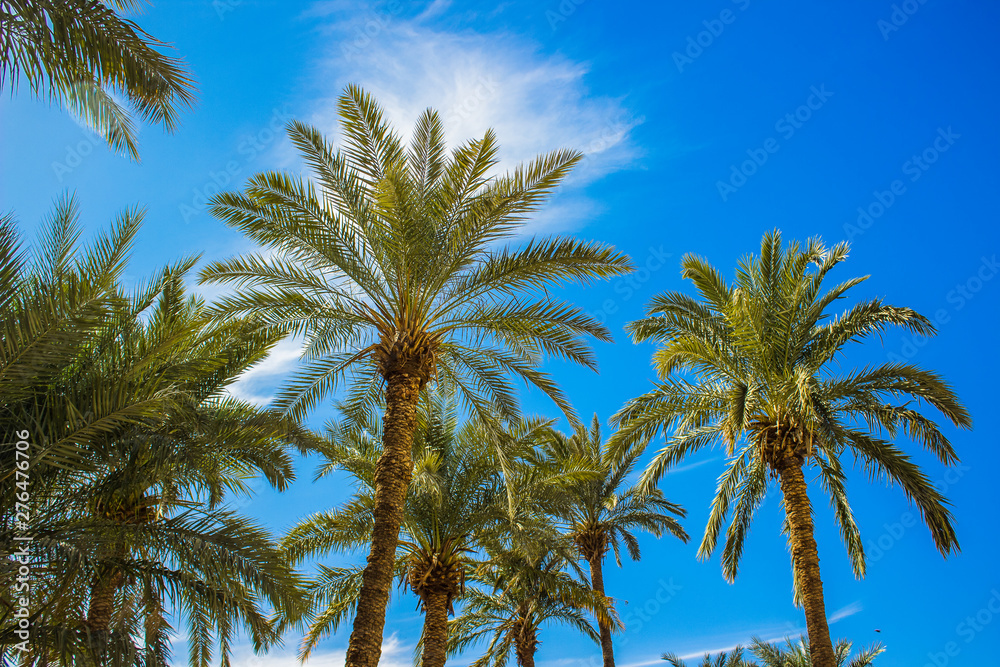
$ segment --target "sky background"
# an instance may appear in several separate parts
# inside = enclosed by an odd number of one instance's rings
[[[852,299],[879,297],[914,308],[936,321],[940,335],[927,341],[895,331],[848,354],[844,367],[901,357],[942,373],[952,382],[976,421],[971,433],[946,428],[963,461],[951,473],[911,445],[906,446],[953,502],[962,554],[943,560],[899,490],[871,484],[862,470],[851,474],[848,488],[870,559],[866,580],[855,581],[826,501],[811,487],[831,632],[861,645],[880,640],[889,648],[875,663],[883,667],[992,664],[1000,634],[1000,590],[996,440],[997,312],[1000,296],[997,180],[1000,133],[996,122],[1000,5],[983,1],[908,0],[900,3],[848,0],[795,4],[745,0],[680,3],[599,2],[594,0],[400,3],[161,0],[138,20],[145,30],[176,47],[198,79],[198,103],[173,136],[149,126],[141,132],[141,165],[117,156],[65,112],[21,95],[1,99],[0,209],[15,212],[25,232],[32,235],[60,192],[76,192],[88,235],[106,227],[127,205],[144,205],[148,212],[128,274],[134,280],[183,255],[201,253],[203,263],[246,251],[251,245],[204,210],[207,198],[221,189],[236,189],[257,170],[300,168],[281,127],[291,118],[305,120],[336,137],[335,98],[349,81],[374,93],[404,136],[428,105],[442,112],[452,144],[496,128],[504,168],[556,147],[579,148],[587,157],[524,234],[571,234],[616,245],[641,267],[633,276],[566,293],[609,325],[618,342],[598,345],[600,375],[554,362],[548,365],[585,419],[596,412],[605,422],[626,400],[651,388],[650,345],[633,346],[622,330],[658,291],[691,289],[678,277],[681,256],[698,252],[730,276],[741,255],[758,250],[761,234],[777,226],[790,239],[851,240],[852,252],[830,280],[871,274]],[[779,503],[774,490],[757,516],[737,583],[725,583],[717,557],[702,563],[694,557],[724,456],[719,450],[703,452],[663,479],[665,495],[687,507],[691,543],[642,536],[643,560],[605,569],[606,584],[628,626],[616,640],[619,666],[657,665],[664,650],[687,655],[803,632],[804,615],[792,605],[790,558],[782,535]],[[308,513],[333,506],[349,492],[341,479],[311,483],[315,461],[300,461],[299,481],[284,495],[265,490],[242,506],[279,534]],[[383,665],[409,665],[421,623],[414,596],[399,592],[389,608]],[[568,630],[546,627],[538,655],[539,667],[598,665],[600,650]],[[297,346],[287,342],[237,387],[243,397],[265,402],[296,364]],[[311,664],[342,665],[349,627],[322,643]],[[525,411],[555,416],[555,407],[535,395],[524,395]],[[267,663],[294,665],[294,635]],[[236,665],[263,664],[241,647]],[[309,420],[319,428],[330,412],[321,408]]]

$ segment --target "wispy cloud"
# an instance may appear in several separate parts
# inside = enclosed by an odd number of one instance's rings
[[[772,625],[725,635],[715,635],[688,642],[688,646],[703,646],[697,649],[685,648],[685,653],[679,656],[683,661],[700,658],[707,654],[716,654],[731,651],[739,646],[748,647],[752,637],[759,637],[766,643],[784,642],[787,638],[796,641],[798,637],[806,633],[806,629],[787,622],[784,626]],[[864,609],[861,601],[856,601],[837,610],[828,616],[828,622],[831,624],[860,612]],[[662,660],[651,659],[628,663],[621,667],[648,667],[655,664],[664,664]]]
[[[832,613],[828,618],[828,623],[832,624],[863,611],[863,606],[860,600],[845,606]]]
[[[277,343],[268,356],[256,365],[241,375],[239,379],[228,388],[228,393],[237,398],[259,406],[267,405],[274,397],[273,391],[277,384],[297,366],[303,350],[303,343],[300,339],[288,338]]]
[[[781,642],[788,638],[796,638],[805,633],[806,629],[788,622],[782,625],[773,624],[766,626],[760,626],[736,632],[706,636],[687,641],[686,646],[678,647],[674,652],[685,651],[678,656],[684,660],[696,659],[708,654],[716,654],[730,651],[739,646],[748,647],[755,636],[766,643]],[[662,660],[655,662],[651,661],[642,661],[623,666],[624,667],[640,667],[644,665],[663,664]]]
[[[669,468],[665,474],[666,475],[675,474],[688,471],[719,460],[719,456],[691,463],[686,465]]]
[[[630,133],[643,119],[629,111],[623,98],[591,95],[587,87],[588,64],[541,53],[534,44],[510,34],[444,30],[433,26],[435,18],[449,9],[449,0],[434,0],[416,18],[403,17],[403,11],[373,11],[369,5],[340,0],[315,4],[306,15],[321,18],[332,38],[330,51],[322,56],[319,76],[331,82],[328,96],[317,99],[310,121],[332,136],[337,134],[336,97],[347,82],[357,82],[378,99],[391,123],[407,136],[422,110],[431,106],[441,112],[450,146],[481,136],[490,127],[498,133],[502,170],[553,149],[568,148],[584,151],[586,158],[569,180],[564,194],[556,204],[563,217],[558,222],[549,215],[542,225],[550,231],[581,227],[596,208],[578,201],[580,187],[608,173],[631,166],[639,153]]]

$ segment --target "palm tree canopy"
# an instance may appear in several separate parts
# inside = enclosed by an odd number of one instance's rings
[[[566,486],[563,491],[568,497],[560,517],[584,558],[603,557],[610,546],[617,563],[621,567],[620,546],[623,542],[631,558],[638,561],[640,554],[639,544],[634,532],[637,527],[659,537],[667,532],[686,542],[689,538],[675,517],[685,517],[684,508],[667,500],[659,489],[643,489],[636,485],[625,486],[644,450],[640,447],[612,450],[602,438],[599,420],[595,414],[589,429],[579,425],[570,437],[557,432],[542,445],[542,454],[552,466],[569,470],[575,467],[594,471],[596,475]]]
[[[809,656],[809,645],[807,639],[803,637],[797,642],[787,639],[784,647],[778,646],[755,637],[752,641],[751,650],[760,662],[760,667],[811,667],[812,663]],[[834,647],[837,667],[870,667],[877,656],[885,651],[884,647],[877,643],[863,650],[848,662],[852,646],[850,641],[841,638]]]
[[[15,479],[5,477],[0,512],[0,543],[8,553],[16,551],[15,537],[25,531],[33,536],[32,571],[45,574],[32,588],[32,649],[37,659],[86,660],[94,632],[110,631],[109,648],[115,664],[158,664],[167,654],[169,605],[176,604],[188,626],[191,665],[207,665],[217,642],[225,659],[234,633],[243,627],[259,648],[279,638],[261,602],[294,617],[300,612],[299,582],[265,531],[222,504],[234,493],[246,493],[249,478],[260,474],[280,490],[294,477],[287,446],[306,450],[316,444],[312,436],[279,411],[257,408],[225,395],[225,389],[270,350],[277,339],[254,323],[235,318],[225,323],[213,323],[200,299],[186,297],[182,283],[193,259],[166,268],[128,293],[118,283],[138,216],[131,214],[89,251],[77,254],[72,247],[79,234],[72,200],[61,201],[32,264],[27,264],[8,298],[9,304],[50,303],[38,316],[45,325],[5,322],[3,368],[9,377],[2,416],[6,436],[18,425],[31,424],[32,466],[30,524],[17,526],[14,500]],[[10,562],[0,570],[6,603],[18,570]],[[0,634],[8,648],[18,621],[8,615],[0,621]],[[14,444],[5,436],[3,459],[14,461]],[[28,379],[18,368],[39,370]]]
[[[595,359],[583,335],[610,340],[608,330],[581,309],[553,298],[546,289],[570,281],[585,282],[631,271],[630,260],[608,246],[566,238],[532,239],[519,249],[505,245],[582,156],[575,151],[554,151],[502,175],[492,175],[499,149],[492,131],[447,153],[439,114],[429,109],[420,117],[408,148],[384,120],[382,111],[368,94],[350,85],[338,101],[344,139],[343,148],[335,149],[316,129],[296,121],[288,125],[289,136],[315,175],[315,182],[275,172],[255,175],[242,193],[224,193],[213,198],[212,212],[266,248],[269,254],[253,254],[211,264],[200,274],[203,282],[228,282],[243,290],[220,301],[217,312],[259,315],[272,326],[305,337],[307,366],[280,397],[281,405],[300,416],[331,390],[350,380],[345,403],[352,414],[370,416],[381,401],[382,379],[397,373],[437,382],[480,416],[516,417],[519,407],[510,375],[541,388],[570,416],[573,410],[559,388],[537,365],[545,353],[595,367]]]
[[[0,0],[0,85],[15,91],[22,78],[36,97],[47,96],[70,109],[102,135],[113,149],[138,160],[137,133],[132,116],[135,112],[145,120],[160,124],[170,132],[176,127],[178,110],[191,105],[194,99],[193,82],[182,61],[160,52],[166,45],[148,34],[132,21],[121,16],[120,12],[140,10],[145,3],[140,0]],[[116,101],[115,96],[124,98],[127,108]]]
[[[430,589],[444,588],[449,608],[464,593],[466,578],[472,576],[480,543],[488,533],[502,532],[506,516],[505,480],[495,453],[501,447],[511,459],[517,454],[505,442],[499,441],[474,419],[461,424],[454,400],[431,390],[421,400],[413,446],[413,479],[407,496],[401,534],[397,549],[396,575],[422,600]],[[357,487],[355,494],[340,508],[315,514],[296,525],[282,541],[286,555],[294,562],[332,552],[345,552],[362,547],[369,542],[374,523],[375,468],[381,452],[381,421],[361,425],[349,420],[331,424],[323,451],[327,461],[319,470],[317,478],[339,471],[349,473]],[[320,565],[321,576],[310,587],[314,608],[301,653],[306,658],[320,640],[352,614],[360,591],[361,567],[331,568]]]
[[[535,556],[516,550],[495,553],[481,565],[477,578],[487,586],[472,589],[465,600],[462,615],[450,622],[449,637],[449,654],[457,654],[481,643],[486,642],[485,654],[472,663],[472,667],[505,667],[512,652],[527,648],[532,654],[540,641],[537,634],[541,628],[552,623],[567,624],[598,644],[600,638],[588,616],[594,614],[618,624],[617,619],[608,608],[603,597],[566,571],[568,562],[558,554]]]
[[[737,647],[728,653],[719,653],[714,657],[706,653],[699,667],[811,667],[808,643],[804,637],[797,642],[787,639],[785,648],[753,637],[750,651],[761,663],[752,662],[749,658],[744,658],[744,648]],[[834,647],[837,667],[871,667],[875,658],[885,650],[879,643],[863,650],[848,663],[852,645],[851,641],[840,639]],[[674,653],[665,653],[661,658],[675,667],[686,667],[686,663]]]
[[[698,667],[756,667],[758,666],[744,658],[744,651],[742,647],[737,647],[728,652],[721,652],[713,658],[711,654],[706,653]],[[687,667],[687,663],[684,660],[673,653],[665,653],[660,657],[666,661],[673,667]]]
[[[943,555],[959,548],[947,502],[913,460],[892,441],[897,435],[909,437],[949,466],[959,458],[941,428],[915,408],[926,402],[958,427],[971,427],[971,418],[951,388],[938,374],[908,364],[884,363],[841,374],[831,364],[850,342],[863,341],[895,325],[926,336],[936,333],[929,320],[908,308],[889,305],[878,299],[863,300],[834,318],[825,311],[865,278],[850,279],[823,293],[820,288],[827,273],[848,256],[846,242],[827,249],[817,238],[783,247],[779,231],[764,236],[760,254],[741,260],[733,286],[701,257],[684,256],[682,275],[693,282],[700,298],[672,291],[655,297],[646,316],[627,327],[636,341],[652,340],[662,344],[652,360],[661,381],[654,390],[629,402],[612,420],[620,427],[613,439],[617,448],[673,430],[642,477],[646,485],[654,484],[669,466],[714,443],[723,443],[730,460],[720,481],[699,555],[706,558],[714,550],[723,524],[732,512],[722,558],[725,575],[731,580],[736,574],[747,530],[768,486],[768,473],[803,462],[814,467],[829,497],[856,574],[862,577],[865,567],[861,538],[848,501],[842,456],[850,452],[872,478],[900,486],[909,500],[917,505]]]

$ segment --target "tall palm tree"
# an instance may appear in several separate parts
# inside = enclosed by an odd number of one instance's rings
[[[375,479],[375,502],[372,538],[346,663],[349,667],[372,666],[378,662],[397,542],[407,488],[412,474],[411,448],[420,391],[434,379],[447,393],[456,392],[474,413],[487,418],[517,416],[518,407],[511,375],[540,388],[570,416],[573,412],[556,384],[538,366],[545,353],[595,368],[594,356],[583,337],[611,338],[602,324],[572,305],[555,300],[546,289],[566,282],[605,278],[631,270],[630,260],[608,247],[565,238],[532,240],[519,249],[504,245],[581,157],[579,153],[556,150],[507,175],[489,176],[498,159],[493,131],[446,154],[443,126],[437,113],[428,109],[420,118],[408,150],[384,120],[376,101],[353,85],[338,99],[345,147],[335,150],[316,129],[297,122],[289,123],[289,135],[316,176],[317,184],[281,172],[255,175],[243,193],[223,193],[213,199],[213,213],[271,251],[212,264],[201,273],[203,282],[228,282],[243,290],[219,302],[219,315],[255,314],[276,328],[305,336],[308,365],[282,396],[282,405],[298,417],[334,388],[346,385],[349,413],[369,415],[384,403],[383,448]]]
[[[193,82],[182,61],[160,52],[167,45],[153,38],[132,21],[121,16],[119,12],[139,10],[145,3],[141,0],[0,0],[0,87],[9,87],[12,93],[23,80],[36,98],[46,96],[71,109],[103,136],[112,149],[138,159],[137,137],[133,119],[134,113],[171,131],[176,127],[178,110],[193,103]],[[115,100],[120,95],[128,104],[128,109]]]
[[[568,624],[596,643],[600,643],[600,636],[588,619],[588,613],[593,614],[603,621],[613,623],[618,622],[602,597],[565,570],[569,564],[559,553],[516,550],[492,554],[492,558],[481,567],[477,577],[488,587],[471,589],[465,598],[462,614],[451,622],[449,637],[449,653],[457,654],[488,639],[485,653],[472,663],[470,667],[503,667],[513,652],[519,667],[534,667],[534,658],[540,643],[539,634],[542,627],[554,623]]]
[[[0,542],[8,553],[19,534],[30,533],[33,582],[30,615],[32,660],[87,664],[165,664],[169,626],[166,621],[168,597],[188,622],[191,665],[208,665],[216,635],[225,661],[233,634],[242,626],[260,647],[276,641],[277,635],[261,606],[262,599],[291,617],[300,613],[299,581],[264,531],[222,505],[228,491],[246,491],[245,479],[260,473],[280,489],[293,477],[287,445],[309,448],[316,443],[294,421],[276,411],[258,409],[222,394],[240,373],[264,357],[277,339],[252,322],[238,319],[219,324],[209,318],[202,301],[184,296],[182,280],[193,259],[166,269],[130,294],[113,284],[103,310],[61,368],[39,376],[14,405],[5,405],[5,437],[11,422],[30,425],[31,441],[78,441],[68,465],[47,446],[34,456],[30,477],[30,522],[18,527],[4,493]],[[25,281],[40,285],[45,277],[64,292],[91,269],[73,257],[72,246],[78,232],[71,217],[57,216],[41,269],[32,269]],[[19,622],[12,614],[16,570],[5,561],[0,577],[4,607],[0,614],[0,642],[9,648]],[[106,250],[120,247],[111,237]]]
[[[783,498],[797,594],[804,605],[813,663],[818,667],[834,667],[835,659],[827,622],[805,468],[813,468],[830,500],[856,576],[864,576],[865,560],[861,539],[847,498],[842,457],[849,452],[873,478],[901,486],[906,497],[917,505],[942,555],[959,548],[947,502],[913,460],[894,443],[895,436],[907,436],[949,466],[959,461],[954,449],[937,424],[917,410],[915,404],[928,403],[958,427],[970,428],[971,418],[949,385],[938,375],[909,364],[885,363],[843,374],[831,363],[850,341],[860,341],[896,325],[926,336],[936,332],[928,320],[909,308],[887,305],[879,299],[865,300],[828,320],[826,308],[866,278],[853,278],[820,295],[821,284],[829,271],[847,257],[847,243],[828,249],[817,239],[783,248],[779,231],[763,237],[760,256],[743,259],[733,287],[705,260],[688,254],[682,261],[683,275],[695,284],[701,299],[674,292],[655,297],[646,318],[628,325],[635,341],[655,340],[662,345],[653,358],[660,380],[656,389],[629,402],[614,416],[616,448],[674,429],[645,472],[642,482],[653,485],[668,467],[709,445],[721,441],[731,461],[720,481],[699,553],[704,559],[714,551],[722,525],[733,511],[721,559],[727,580],[735,579],[748,528],[772,478],[777,478]]]
[[[594,478],[582,480],[566,488],[567,502],[560,514],[581,558],[588,563],[593,591],[605,597],[603,562],[609,548],[613,551],[616,563],[621,567],[620,545],[624,544],[632,560],[640,559],[639,545],[633,530],[642,529],[658,537],[667,532],[686,542],[689,538],[676,519],[685,515],[683,508],[666,500],[659,489],[642,490],[637,486],[624,486],[643,451],[642,447],[612,451],[602,439],[600,423],[595,414],[589,430],[579,425],[571,436],[557,434],[543,446],[545,457],[558,466],[579,465],[599,473]],[[599,622],[604,667],[615,665],[610,622]]]
[[[436,392],[429,392],[421,402],[413,449],[414,475],[406,503],[395,568],[401,580],[418,596],[425,618],[422,641],[422,666],[439,667],[445,663],[449,614],[454,614],[454,602],[464,594],[466,581],[476,564],[475,553],[484,534],[503,525],[505,499],[504,480],[483,426],[471,420],[460,425],[454,402]],[[376,421],[361,429],[334,423],[324,452],[329,461],[320,469],[320,477],[339,469],[352,475],[358,485],[355,495],[339,510],[315,514],[294,527],[282,543],[292,562],[331,551],[351,550],[368,544],[373,523],[374,474],[381,448],[380,427]],[[323,567],[321,577],[312,585],[313,617],[303,643],[301,658],[307,658],[320,638],[338,626],[356,607],[362,568],[331,569]]]

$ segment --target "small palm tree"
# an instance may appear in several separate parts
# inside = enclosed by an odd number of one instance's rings
[[[812,663],[810,658],[808,641],[803,637],[796,643],[790,639],[786,640],[786,648],[782,648],[763,641],[758,638],[753,639],[751,650],[756,657],[761,661],[761,667],[812,667]],[[886,650],[878,643],[862,651],[848,662],[852,646],[850,641],[841,638],[834,646],[837,667],[870,667],[878,655]]]
[[[568,624],[599,645],[600,636],[588,619],[588,614],[594,614],[603,622],[616,623],[612,611],[607,608],[604,598],[564,570],[570,564],[557,553],[507,552],[493,555],[492,559],[481,567],[478,577],[487,587],[471,589],[465,598],[462,614],[452,622],[449,634],[449,654],[457,654],[484,641],[488,641],[485,653],[472,663],[470,667],[503,667],[513,652],[519,667],[534,667],[535,654],[540,643],[539,634],[542,627],[554,623]]]
[[[170,132],[176,127],[178,109],[193,103],[193,83],[182,61],[159,52],[165,46],[118,12],[138,10],[144,3],[139,0],[0,0],[0,86],[16,90],[22,78],[36,98],[46,96],[68,107],[100,133],[114,150],[127,153],[134,159],[138,159],[137,139],[132,114],[137,113],[145,120],[161,124]],[[115,95],[123,96],[131,108],[125,108],[116,101]]]
[[[212,264],[202,272],[202,281],[232,283],[243,290],[219,301],[219,317],[251,313],[275,328],[304,335],[309,363],[280,399],[293,416],[301,416],[332,389],[346,384],[349,414],[370,416],[384,404],[382,458],[376,468],[372,539],[346,661],[349,667],[373,667],[378,661],[400,527],[412,471],[411,450],[420,393],[432,379],[483,419],[516,418],[519,409],[510,375],[542,389],[570,416],[573,411],[555,383],[538,368],[544,353],[593,367],[596,361],[583,336],[610,339],[606,327],[574,306],[553,299],[546,289],[567,282],[611,277],[631,270],[630,260],[608,247],[567,239],[532,240],[519,249],[503,246],[582,156],[575,152],[557,150],[505,175],[489,176],[498,159],[494,132],[447,153],[439,114],[429,110],[421,116],[408,150],[383,119],[381,110],[369,95],[351,85],[338,101],[346,145],[336,151],[316,129],[293,121],[289,136],[317,177],[316,184],[286,174],[270,173],[255,175],[243,193],[225,193],[213,198],[212,212],[271,251]]]
[[[736,647],[727,653],[725,652],[720,653],[713,658],[711,654],[705,654],[699,667],[758,667],[753,663],[743,658],[744,650],[742,647]],[[660,657],[665,661],[669,662],[672,667],[687,667],[686,662],[674,653],[665,653]]]
[[[754,656],[761,661],[760,665],[743,658],[744,648],[738,647],[727,653],[723,652],[713,658],[710,653],[704,656],[701,667],[813,667],[809,654],[808,643],[804,637],[796,644],[790,639],[786,640],[786,649],[754,637],[750,649]],[[885,650],[879,643],[864,650],[848,663],[848,659],[852,645],[851,641],[840,639],[834,646],[837,667],[871,667],[875,658]],[[675,667],[686,667],[685,662],[672,653],[666,653],[661,657]]]
[[[662,345],[653,358],[661,383],[652,391],[631,401],[615,416],[617,447],[644,440],[673,427],[674,431],[644,473],[643,483],[653,485],[669,466],[713,443],[722,442],[731,461],[720,481],[699,553],[704,558],[714,552],[721,528],[732,510],[722,557],[724,575],[734,580],[750,523],[767,490],[769,480],[777,477],[784,502],[796,591],[804,605],[813,663],[818,667],[835,667],[835,657],[827,623],[805,468],[812,467],[829,497],[856,575],[864,576],[865,561],[861,538],[847,498],[842,457],[849,452],[873,478],[900,485],[909,501],[916,503],[942,555],[959,548],[947,502],[917,465],[891,440],[900,434],[914,440],[949,466],[959,461],[953,447],[938,425],[914,407],[925,402],[959,427],[969,428],[972,420],[949,385],[938,375],[909,364],[887,363],[840,375],[830,364],[849,342],[863,340],[895,325],[926,336],[936,332],[928,320],[910,309],[888,305],[877,299],[862,302],[829,320],[825,310],[864,278],[851,279],[820,295],[821,285],[828,272],[847,257],[847,243],[827,249],[817,239],[783,248],[780,233],[772,231],[763,238],[760,256],[741,261],[735,286],[729,286],[717,270],[696,256],[683,258],[683,276],[692,280],[700,294],[700,301],[678,292],[655,297],[647,318],[628,325],[636,341],[655,340]]]
[[[675,517],[683,517],[685,513],[681,507],[666,500],[659,489],[641,490],[635,485],[623,488],[643,451],[642,447],[613,451],[602,440],[600,422],[595,414],[589,430],[579,425],[571,437],[556,433],[543,447],[544,455],[553,466],[567,468],[576,465],[598,473],[595,477],[582,480],[565,488],[566,502],[559,514],[582,559],[589,564],[592,589],[604,597],[603,561],[609,549],[613,550],[616,563],[621,567],[620,545],[624,544],[632,560],[640,559],[639,545],[633,531],[642,529],[658,537],[668,532],[686,543],[688,536]],[[610,622],[599,623],[604,667],[614,667],[614,656]]]

